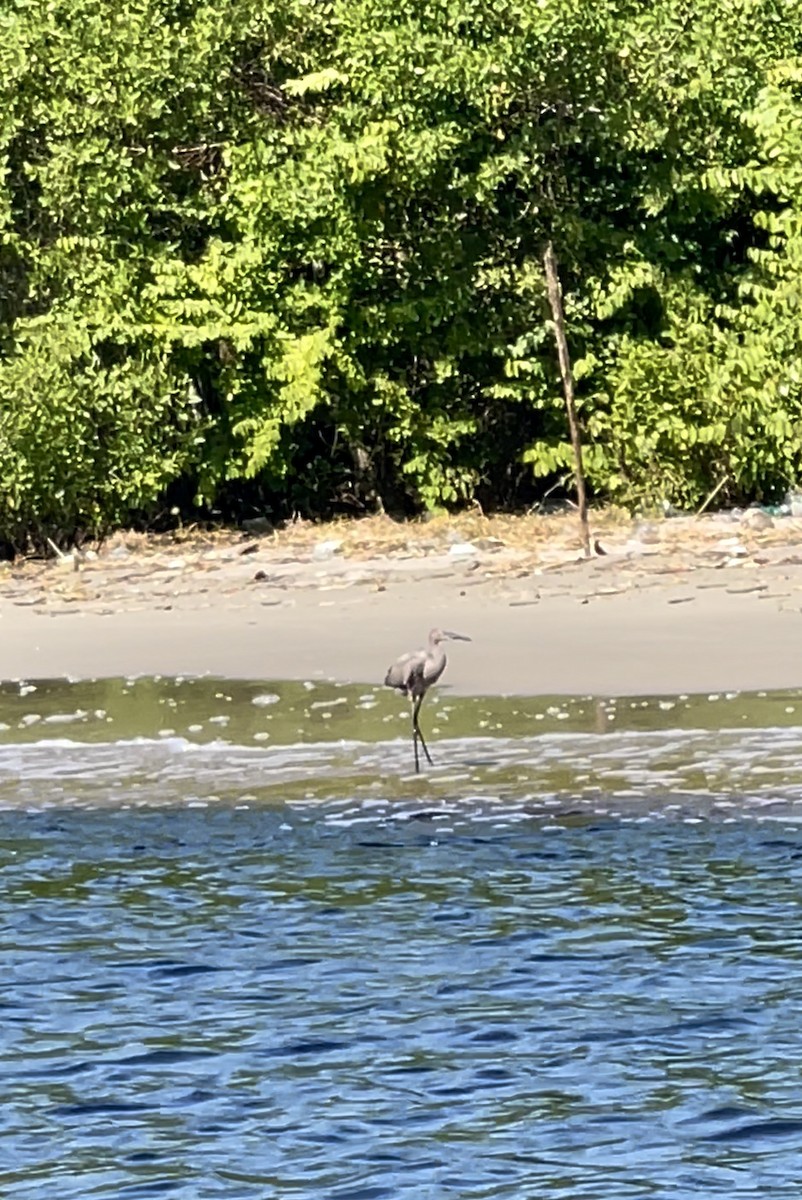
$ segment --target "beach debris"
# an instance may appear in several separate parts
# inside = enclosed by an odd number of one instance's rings
[[[62,569],[71,569],[77,572],[80,568],[80,555],[77,549],[73,549],[69,554],[64,554],[49,536],[46,540],[56,556],[57,566]]]
[[[329,559],[342,550],[342,541],[334,539],[327,539],[317,544],[312,551],[312,557],[318,561]]]
[[[628,558],[639,557],[649,555],[653,556],[659,552],[655,548],[655,543],[659,542],[659,538],[633,538],[628,540],[623,547],[623,553]]]
[[[796,517],[802,516],[802,492],[792,488],[786,495],[784,503],[791,516]]]
[[[246,556],[254,553],[259,550],[259,542],[251,542],[240,548],[238,552],[238,556]]]
[[[650,544],[654,544],[660,542],[660,535],[655,525],[650,522],[638,522],[633,531],[634,537],[632,542],[627,544],[636,545],[637,543]]]
[[[749,508],[740,516],[740,523],[753,531],[763,531],[774,527],[774,521],[772,517],[764,511],[758,508]]]
[[[729,537],[720,540],[716,543],[714,549],[726,552],[731,559],[748,555],[748,551],[738,537]]]
[[[466,557],[477,553],[477,546],[470,542],[456,542],[449,547],[448,554],[452,557]]]
[[[241,525],[243,529],[252,534],[261,533],[269,533],[272,529],[272,525],[269,519],[263,515],[258,517],[246,519],[242,520]]]
[[[726,473],[718,482],[707,496],[703,503],[697,510],[696,515],[698,517],[702,515],[718,494],[728,480],[728,476]],[[666,516],[672,515],[668,511],[664,511]]]

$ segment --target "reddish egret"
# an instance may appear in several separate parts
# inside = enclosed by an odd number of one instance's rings
[[[422,745],[428,764],[433,764],[418,722],[419,711],[426,692],[440,678],[447,664],[446,654],[441,645],[444,640],[456,640],[471,641],[469,637],[454,632],[432,629],[429,635],[427,647],[401,656],[389,668],[385,677],[385,685],[398,689],[412,701],[412,724],[416,774],[420,771],[418,739]]]

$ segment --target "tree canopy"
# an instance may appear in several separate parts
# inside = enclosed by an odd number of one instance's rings
[[[589,481],[596,496],[622,503],[696,504],[719,484],[722,499],[773,498],[802,474],[802,0],[340,0],[9,0],[0,16],[0,538],[12,543],[103,528],[172,506],[319,513],[385,505],[407,511],[480,499],[489,506],[515,505],[572,469],[542,273],[542,247],[552,239],[560,262]]]

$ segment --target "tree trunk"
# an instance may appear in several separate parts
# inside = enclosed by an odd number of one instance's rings
[[[566,335],[562,299],[562,293],[553,246],[550,240],[546,248],[543,258],[549,300],[553,318],[555,338],[575,463],[576,486],[581,534],[585,556],[590,558],[591,552],[585,481],[582,457],[582,448],[574,397],[574,384]]]

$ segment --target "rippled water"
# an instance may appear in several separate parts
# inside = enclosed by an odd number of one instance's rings
[[[802,695],[640,701],[538,700],[430,701],[422,713],[436,767],[415,779],[403,704],[377,690],[163,681],[5,687],[0,693],[0,1079],[0,1195],[14,1197],[322,1198],[575,1198],[798,1197],[802,1172],[799,1014],[802,880]]]

